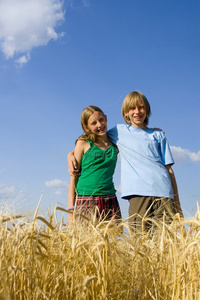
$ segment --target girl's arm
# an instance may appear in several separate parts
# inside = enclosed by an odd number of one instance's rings
[[[74,152],[74,158],[76,161],[78,169],[80,169],[80,167],[82,159],[83,154],[86,152],[89,147],[89,145],[86,141],[82,140],[78,140],[75,147]],[[74,206],[75,204],[75,195],[76,187],[78,180],[78,176],[75,176],[71,175],[70,180],[68,192],[68,207]],[[69,213],[68,218],[68,224],[71,224],[73,219],[73,215]]]
[[[174,173],[172,169],[171,165],[167,165],[164,167],[166,167],[169,173],[171,178],[172,186],[174,194],[174,200],[176,212],[178,212],[180,214],[181,218],[184,218],[183,213],[182,211],[180,202],[179,197],[177,185]]]
[[[71,176],[70,179],[69,187],[68,192],[68,205],[69,209],[70,207],[74,207],[75,203],[75,189],[77,182],[77,177],[75,176]],[[73,219],[73,214],[71,213],[68,214],[67,224],[70,225],[72,223]],[[74,210],[72,209],[71,209],[72,211]]]

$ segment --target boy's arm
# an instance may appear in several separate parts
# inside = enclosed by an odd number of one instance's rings
[[[171,179],[172,185],[174,196],[174,201],[176,212],[178,212],[180,214],[181,218],[184,218],[183,213],[182,211],[180,202],[179,197],[177,185],[174,173],[172,169],[171,165],[167,165],[164,167],[166,167],[170,175]]]
[[[68,162],[68,171],[71,176],[75,176],[79,174],[79,169],[77,167],[77,161],[74,154],[74,150],[73,150],[68,154],[67,158]]]

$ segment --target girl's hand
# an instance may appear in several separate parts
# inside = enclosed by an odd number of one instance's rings
[[[69,153],[67,158],[68,160],[68,171],[71,176],[77,176],[79,173],[79,171],[77,167],[77,162],[74,155],[74,151],[73,151]]]
[[[68,216],[67,222],[67,226],[72,226],[73,224],[73,214],[69,213]]]
[[[158,128],[153,128],[154,131],[158,130],[159,131],[163,131],[161,132],[165,133],[162,129]]]

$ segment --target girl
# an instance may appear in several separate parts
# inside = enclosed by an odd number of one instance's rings
[[[74,151],[74,155],[77,161],[77,166],[80,171],[80,176],[71,176],[68,194],[68,207],[75,205],[76,213],[87,214],[85,215],[93,214],[95,211],[98,218],[107,220],[112,218],[121,219],[121,214],[117,198],[115,194],[115,190],[113,182],[113,174],[115,169],[117,158],[118,148],[112,144],[107,135],[107,118],[101,109],[95,106],[88,106],[82,111],[81,118],[81,125],[85,134],[78,138]],[[72,222],[73,215],[69,214],[68,219],[68,225]]]

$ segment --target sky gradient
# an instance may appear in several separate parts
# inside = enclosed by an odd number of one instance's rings
[[[44,215],[48,208],[54,208],[56,203],[67,208],[67,194],[69,179],[66,154],[74,147],[75,139],[82,134],[80,123],[80,115],[83,108],[90,104],[99,106],[108,117],[108,128],[124,121],[121,115],[121,105],[125,95],[134,90],[139,90],[144,93],[151,105],[152,113],[149,126],[163,128],[170,144],[175,161],[174,170],[178,186],[182,207],[186,217],[193,215],[196,211],[196,201],[200,201],[200,100],[200,2],[196,0],[191,1],[183,0],[142,0],[138,1],[132,0],[71,0],[67,1],[43,0],[10,0],[0,2],[0,95],[1,109],[0,113],[1,131],[0,180],[0,199],[2,205],[18,212],[35,210],[42,193],[41,211]],[[128,202],[120,199],[120,160],[119,158],[114,179],[118,193],[118,197],[124,218],[128,217]]]

